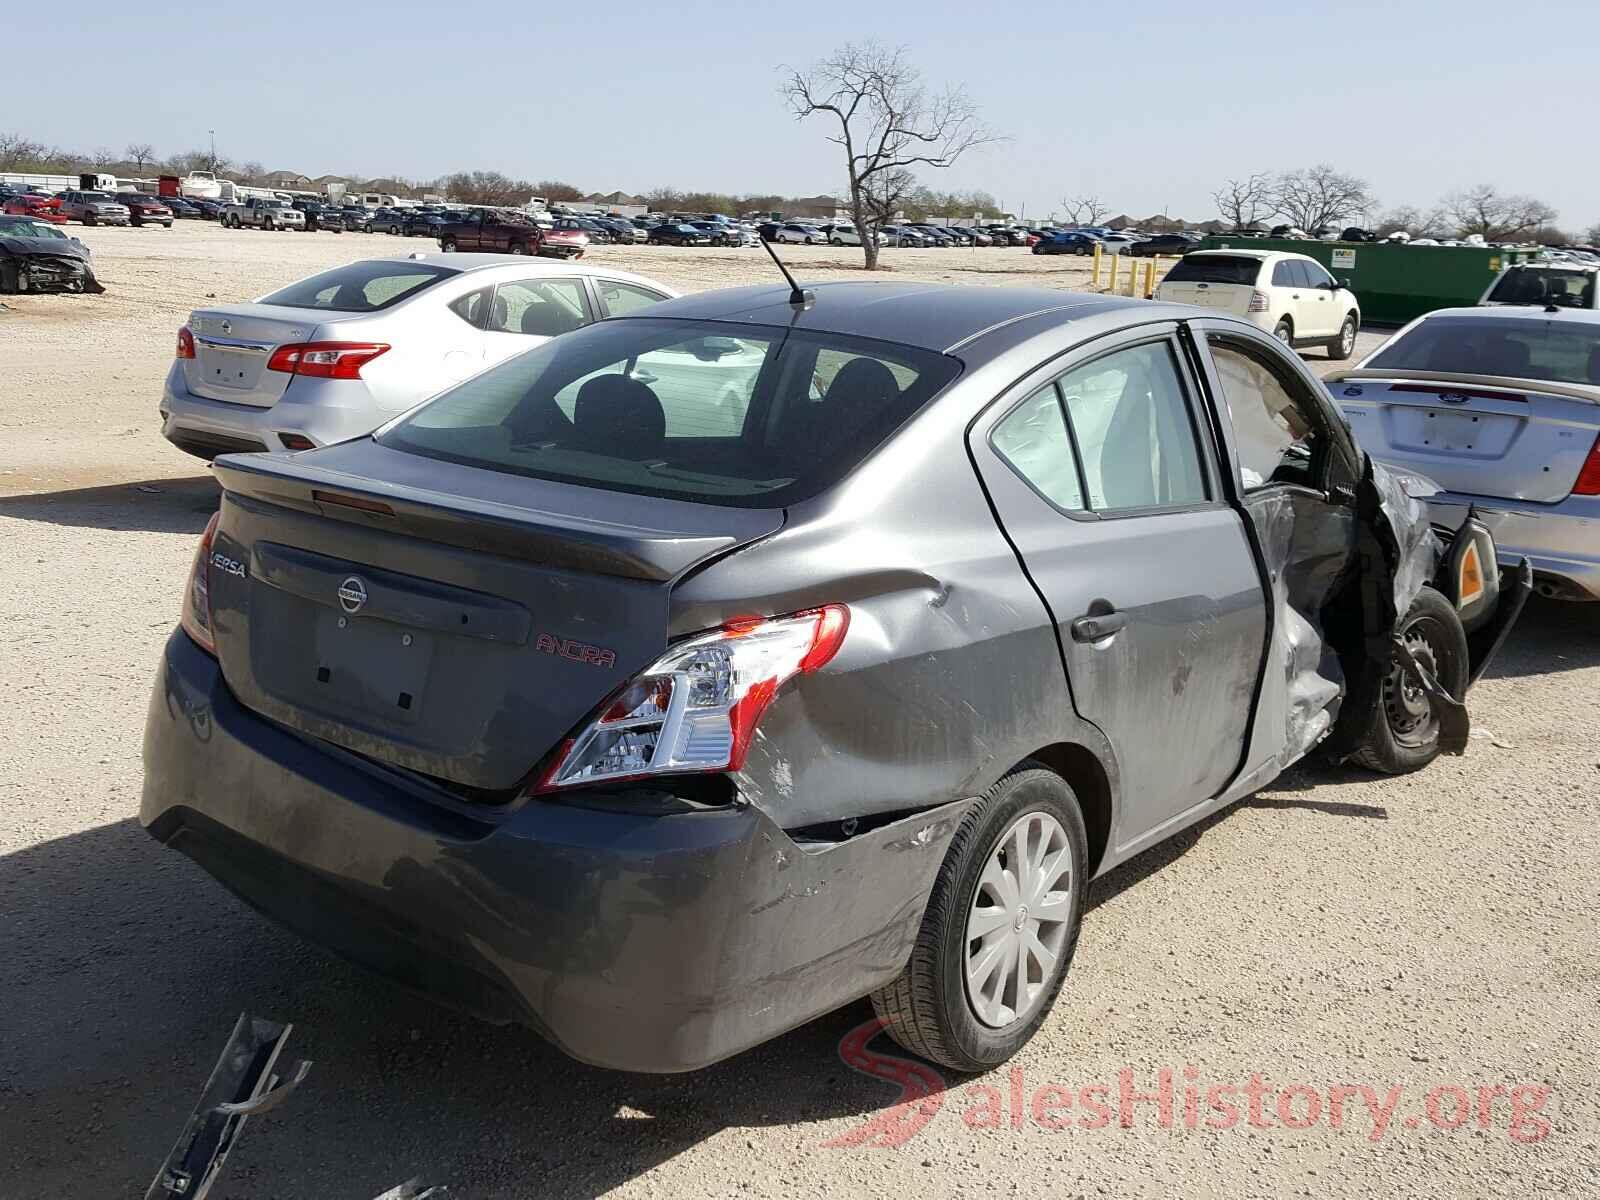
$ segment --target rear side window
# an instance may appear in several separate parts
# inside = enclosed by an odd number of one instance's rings
[[[1600,325],[1571,321],[1510,318],[1435,317],[1424,320],[1386,346],[1365,365],[1375,369],[1450,372],[1600,386]]]
[[[519,280],[502,284],[497,287],[486,327],[490,331],[552,337],[575,330],[588,323],[588,312],[582,281],[575,278]]]
[[[1199,282],[1225,284],[1254,285],[1260,272],[1262,261],[1251,257],[1206,254],[1187,256],[1178,262],[1165,277],[1166,282]]]
[[[1204,504],[1209,500],[1195,429],[1172,347],[1164,340],[1116,351],[1069,371],[1016,406],[991,432],[991,443],[998,454],[1036,490],[1061,509],[1109,515]]]
[[[626,321],[603,321],[543,344],[467,381],[379,432],[378,442],[400,450],[486,469],[634,493],[736,506],[777,507],[803,500],[840,479],[957,376],[958,360],[926,350],[833,334],[749,325],[639,317]]]
[[[263,298],[259,303],[277,306],[320,309],[342,312],[373,312],[386,308],[456,273],[454,269],[408,260],[375,260],[349,264],[300,281]]]
[[[607,315],[612,316],[623,316],[654,305],[667,298],[653,291],[624,282],[595,278],[594,283]]]

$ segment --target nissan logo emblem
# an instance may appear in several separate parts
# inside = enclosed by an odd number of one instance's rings
[[[366,588],[360,577],[350,576],[343,581],[337,590],[337,595],[341,606],[347,614],[356,614],[364,605],[369,597]]]
[[[224,335],[232,333],[232,327],[231,322],[227,320],[223,320],[220,325],[220,330]]]

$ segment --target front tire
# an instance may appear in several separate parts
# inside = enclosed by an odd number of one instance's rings
[[[450,237],[440,239],[441,252],[452,253],[456,251],[457,247],[457,243],[455,239]]]
[[[528,250],[526,245],[522,243],[512,243],[509,247],[509,251],[512,255],[523,256],[528,255]]]
[[[1063,778],[1037,764],[1025,763],[997,782],[960,823],[934,884],[911,958],[901,975],[871,995],[874,1010],[892,1038],[911,1052],[960,1072],[982,1072],[1003,1063],[1031,1039],[1053,1006],[1076,947],[1087,889],[1087,840],[1078,800]]]
[[[1393,775],[1411,773],[1429,765],[1439,754],[1439,722],[1427,697],[1396,662],[1384,683],[1380,709],[1353,761],[1379,772]],[[1418,660],[1457,701],[1464,699],[1469,671],[1469,652],[1465,633],[1455,609],[1440,592],[1425,585],[1400,623],[1399,633]]]
[[[1346,361],[1353,355],[1358,327],[1356,315],[1352,313],[1346,316],[1336,340],[1328,345],[1328,358],[1335,361]]]

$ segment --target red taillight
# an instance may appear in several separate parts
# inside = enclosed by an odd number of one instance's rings
[[[1595,443],[1592,447],[1573,487],[1573,494],[1589,496],[1600,495],[1600,436],[1597,436]]]
[[[1267,293],[1259,290],[1253,290],[1251,296],[1248,307],[1248,312],[1269,312],[1270,298]]]
[[[849,627],[850,612],[845,605],[830,605],[781,617],[740,619],[679,643],[612,696],[595,718],[560,746],[532,789],[535,793],[584,784],[670,774],[741,771],[760,720],[785,681],[821,669],[837,655]]]
[[[362,367],[391,349],[388,344],[344,342],[311,342],[280,346],[271,356],[267,365],[269,370],[310,377],[351,380],[359,378]]]
[[[176,359],[194,359],[196,355],[194,338],[189,327],[183,326],[178,331],[175,352]]]
[[[212,515],[203,534],[192,565],[183,599],[180,622],[182,629],[207,653],[215,655],[209,598],[209,575],[213,541],[221,511]]]

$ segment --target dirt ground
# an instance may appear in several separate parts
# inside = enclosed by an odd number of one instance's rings
[[[484,1027],[404,994],[274,928],[137,827],[141,734],[153,664],[176,618],[182,576],[217,493],[203,467],[159,438],[156,405],[176,329],[194,305],[241,300],[348,258],[431,248],[372,235],[265,234],[186,222],[170,230],[81,229],[109,291],[101,297],[5,297],[0,315],[0,694],[0,1068],[0,1196],[139,1197],[182,1125],[236,1015],[243,1010],[296,1023],[290,1053],[317,1061],[307,1085],[281,1112],[252,1122],[215,1197],[366,1199],[419,1172],[465,1199],[584,1196],[1372,1196],[1600,1195],[1600,1101],[1595,1090],[1600,1004],[1600,610],[1537,601],[1471,702],[1476,731],[1469,753],[1406,779],[1302,770],[1095,883],[1075,967],[1055,1012],[1012,1069],[978,1081],[950,1077],[917,1117],[888,1125],[899,1086],[845,1066],[838,1045],[871,1014],[859,1003],[719,1066],[683,1077],[634,1077],[576,1065],[524,1030]],[[885,252],[905,275],[970,283],[1086,284],[1080,262],[981,248]],[[593,254],[687,290],[771,278],[764,252],[598,247]],[[785,248],[802,280],[852,276],[859,259],[849,250]]]

